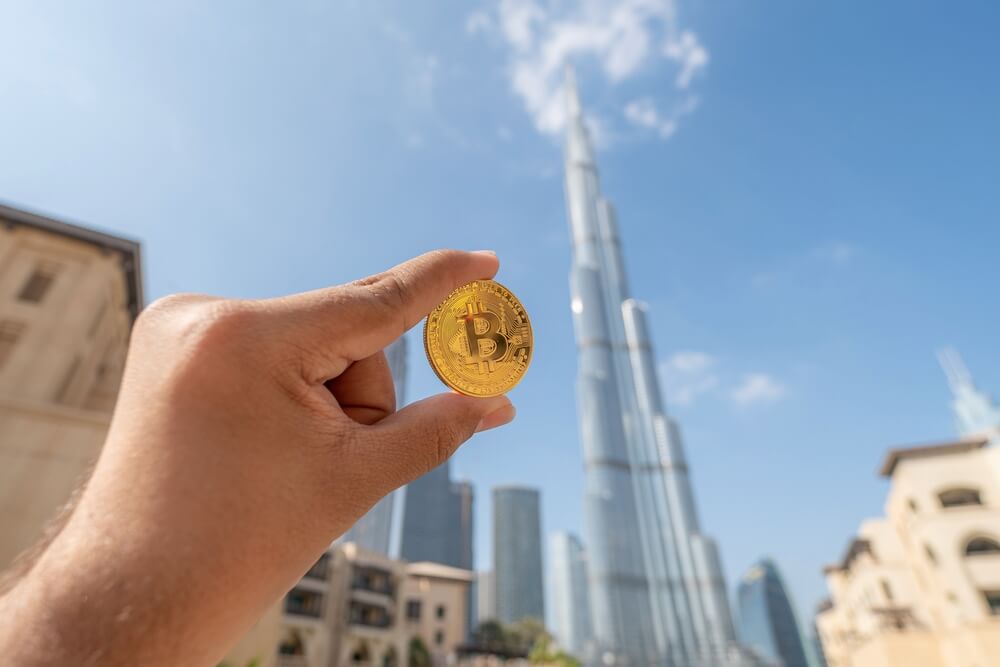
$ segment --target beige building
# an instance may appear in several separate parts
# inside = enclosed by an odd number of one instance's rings
[[[403,625],[403,592],[406,576],[406,564],[375,553],[362,550],[352,543],[334,544],[284,598],[282,634],[278,650],[278,667],[403,667],[407,664],[409,636]]]
[[[829,667],[987,667],[1000,664],[1000,446],[989,446],[993,432],[948,443],[890,450],[880,471],[891,483],[883,517],[865,521],[840,562],[825,569],[831,598],[820,610],[816,621]]]
[[[29,547],[87,474],[104,441],[121,376],[131,326],[143,303],[140,248],[137,242],[0,205],[0,569],[5,569],[20,552]]]
[[[405,626],[409,637],[420,637],[430,654],[435,667],[442,667],[454,659],[458,647],[465,643],[468,632],[468,618],[469,590],[475,575],[470,571],[429,562],[419,562],[407,565],[407,577],[404,589],[406,619]]]

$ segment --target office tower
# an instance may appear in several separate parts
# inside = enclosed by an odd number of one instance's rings
[[[664,411],[644,306],[630,297],[614,209],[601,194],[598,172],[571,69],[567,71],[568,132],[565,157],[565,189],[573,252],[571,275],[572,308],[579,355],[578,410],[585,469],[585,512],[592,621],[598,651],[607,663],[636,665],[721,666],[734,664],[744,656],[737,647],[716,543],[701,534],[678,425]]]
[[[362,550],[388,555],[394,552],[398,543],[402,509],[405,502],[405,487],[388,494],[377,503],[341,538],[345,542],[355,542]],[[407,342],[405,337],[401,337],[384,350],[396,390],[396,403],[398,407],[404,406],[405,400]]]
[[[1000,407],[995,404],[990,396],[976,387],[966,366],[956,350],[948,347],[938,353],[940,363],[946,375],[953,394],[952,406],[957,430],[961,436],[970,436],[988,432],[996,434],[1000,431]]]
[[[104,443],[119,388],[131,327],[143,304],[142,256],[138,242],[17,209],[0,205],[0,527],[0,572],[41,537],[44,528],[88,475]]]
[[[477,597],[476,601],[477,617],[477,625],[486,621],[495,620],[497,616],[495,601],[495,595],[494,576],[493,571],[481,571],[477,572],[475,585]]]
[[[590,615],[585,556],[584,548],[576,536],[568,533],[560,532],[550,536],[549,552],[551,595],[550,603],[553,608],[555,638],[563,649],[581,659],[585,656],[587,645],[591,635]]]
[[[806,651],[791,601],[777,567],[773,561],[764,559],[749,569],[740,582],[737,593],[738,619],[737,625],[739,641],[765,659],[785,667],[809,667]]]
[[[541,544],[540,505],[539,490],[511,485],[493,488],[493,533],[495,602],[497,619],[503,622],[515,622],[527,617],[544,620],[544,603]]]

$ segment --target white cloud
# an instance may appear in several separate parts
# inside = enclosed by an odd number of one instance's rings
[[[741,383],[733,390],[731,396],[736,405],[745,406],[764,403],[772,403],[786,396],[786,387],[774,378],[766,373],[751,373],[743,376]]]
[[[588,57],[596,60],[607,80],[613,84],[632,77],[657,57],[673,63],[678,72],[674,83],[679,90],[687,88],[695,75],[707,65],[709,54],[692,31],[679,29],[675,0],[588,0],[578,3],[569,3],[558,0],[499,0],[495,21],[509,49],[509,76],[512,89],[521,99],[539,131],[557,135],[566,124],[563,96],[562,74],[565,63]],[[472,34],[485,30],[486,24],[481,10],[469,15],[465,29]],[[676,124],[676,117],[663,119],[657,129],[661,136],[669,136]]]
[[[857,248],[853,245],[845,242],[837,241],[818,246],[814,251],[814,255],[822,259],[838,265],[848,264],[854,258],[857,253]]]
[[[472,35],[489,32],[493,29],[493,20],[489,13],[482,10],[474,12],[467,17],[465,24],[465,30],[467,34]]]
[[[677,126],[676,120],[661,117],[653,102],[648,98],[642,98],[628,103],[624,110],[625,117],[632,123],[645,128],[655,130],[662,138],[667,139],[675,133]]]
[[[697,351],[683,351],[675,354],[661,366],[661,372],[665,383],[668,403],[683,406],[692,405],[699,397],[712,391],[719,386],[719,378],[714,372],[717,361],[714,357],[706,353]]]
[[[693,78],[704,70],[709,61],[709,53],[701,44],[696,34],[687,29],[677,35],[669,37],[664,46],[664,54],[670,59],[678,63],[680,67],[675,83],[678,88],[683,89],[688,88]]]

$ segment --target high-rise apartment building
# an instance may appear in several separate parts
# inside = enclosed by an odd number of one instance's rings
[[[528,617],[543,621],[545,617],[544,612],[540,507],[540,495],[537,489],[515,486],[501,486],[493,489],[493,543],[494,587],[497,620],[504,622],[515,622]]]
[[[750,649],[769,662],[787,667],[810,667],[805,646],[792,603],[776,564],[768,559],[764,559],[749,569],[740,581],[737,592],[737,630],[740,643]]]
[[[890,483],[884,517],[865,521],[838,563],[825,569],[830,597],[817,614],[817,624],[826,660],[830,667],[984,667],[995,664],[1000,653],[1000,452],[997,422],[986,417],[998,412],[990,399],[973,388],[970,378],[954,353],[942,358],[954,395],[956,422],[964,437],[950,442],[889,450],[880,472]]]
[[[140,248],[138,242],[0,205],[0,526],[0,570],[5,569],[16,556],[38,539],[46,522],[53,518],[91,468],[103,444],[117,396],[132,325],[144,303]]]
[[[748,659],[736,643],[719,553],[713,540],[701,533],[679,426],[665,413],[644,305],[630,297],[614,207],[601,193],[596,162],[572,73],[567,70],[568,133],[565,152],[565,190],[573,253],[571,273],[571,303],[578,348],[578,413],[585,469],[585,524],[593,627],[598,651],[607,664],[725,667]]]
[[[483,622],[488,621],[495,620],[497,616],[495,600],[495,586],[493,570],[477,572],[475,581],[476,601],[476,625]]]
[[[575,535],[563,532],[551,534],[549,545],[549,576],[551,583],[551,592],[550,603],[553,609],[555,638],[563,649],[581,659],[588,655],[588,644],[592,636],[586,567],[586,556],[583,546]]]
[[[473,569],[472,522],[473,493],[471,485],[465,482],[452,482],[450,475],[450,461],[445,463],[407,485],[403,512],[400,557],[411,562],[428,561],[466,569]]]

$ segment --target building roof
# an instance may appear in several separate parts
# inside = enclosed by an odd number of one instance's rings
[[[982,448],[989,442],[988,438],[981,436],[976,436],[954,441],[928,444],[924,445],[895,448],[889,450],[879,470],[879,474],[884,477],[891,477],[899,463],[906,459],[923,458],[964,453]]]
[[[475,575],[472,571],[431,562],[423,561],[407,564],[407,574],[413,576],[417,576],[470,583],[475,579]]]
[[[839,563],[824,566],[823,571],[824,575],[833,572],[849,570],[852,564],[861,554],[868,553],[874,557],[869,540],[859,537],[857,537],[851,540],[843,557]]]
[[[144,304],[141,253],[140,242],[131,239],[106,233],[87,227],[62,221],[23,210],[0,204],[0,223],[10,227],[23,226],[69,238],[95,246],[103,250],[116,252],[122,255],[122,268],[125,273],[128,299],[127,305],[134,321]]]

